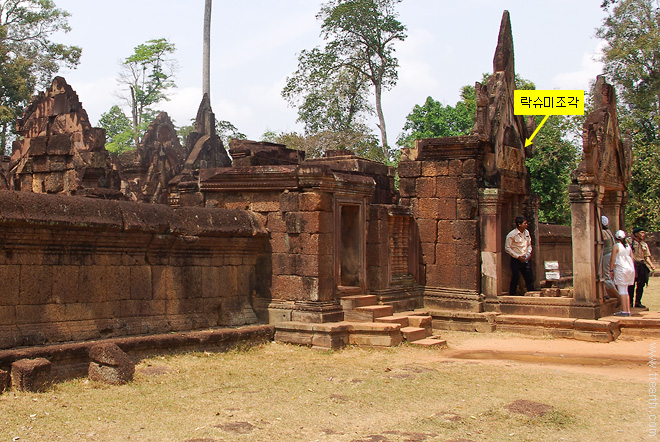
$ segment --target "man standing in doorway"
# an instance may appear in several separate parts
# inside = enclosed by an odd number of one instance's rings
[[[515,221],[516,227],[507,235],[505,243],[505,250],[511,257],[511,261],[510,265],[511,271],[511,281],[509,289],[509,296],[516,296],[520,272],[522,274],[526,284],[527,291],[532,291],[534,282],[531,263],[530,262],[532,250],[532,246],[531,237],[527,229],[528,225],[528,221],[522,216],[518,216]]]
[[[644,288],[648,283],[650,270],[654,272],[655,268],[651,260],[651,255],[650,250],[646,242],[644,241],[646,233],[642,228],[638,227],[633,230],[633,235],[630,239],[630,243],[632,247],[632,254],[635,265],[635,283],[628,288],[631,306],[638,308],[647,308],[641,302],[643,294]]]

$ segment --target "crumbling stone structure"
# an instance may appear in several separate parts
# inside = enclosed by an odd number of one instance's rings
[[[194,130],[189,134],[186,144],[186,157],[181,173],[175,177],[169,182],[170,190],[170,198],[169,203],[174,206],[202,206],[203,202],[199,189],[198,182],[200,171],[205,169],[231,166],[231,161],[225,149],[222,140],[216,135],[215,116],[211,108],[209,96],[205,94],[199,107],[194,126]]]
[[[149,126],[140,144],[136,149],[124,152],[119,157],[122,179],[122,191],[129,200],[151,203],[167,204],[169,197],[169,182],[182,171],[182,167],[187,154],[181,145],[175,128],[167,113],[161,112]]]
[[[45,93],[40,93],[27,108],[17,125],[17,132],[23,139],[15,142],[10,167],[10,189],[39,193],[78,195],[116,199],[121,198],[119,176],[112,164],[105,148],[105,130],[92,127],[77,95],[62,77],[56,77]]]
[[[484,331],[517,326],[516,315],[555,316],[561,335],[590,336],[600,326],[598,339],[610,340],[614,325],[574,318],[595,319],[611,311],[614,305],[600,301],[595,265],[600,248],[595,221],[602,212],[621,224],[626,185],[629,181],[631,151],[619,135],[613,88],[598,79],[595,111],[585,121],[584,158],[571,186],[573,251],[565,234],[559,248],[540,240],[536,221],[537,203],[531,192],[525,159],[534,152],[523,145],[535,126],[513,113],[514,71],[513,44],[509,14],[505,10],[493,63],[494,73],[482,84],[476,83],[477,113],[470,136],[418,140],[414,149],[405,152],[399,167],[400,191],[394,189],[394,168],[356,156],[348,150],[329,151],[320,159],[305,159],[304,153],[277,144],[234,140],[229,144],[233,165],[215,131],[215,119],[207,95],[201,102],[193,132],[182,148],[167,114],[158,115],[138,148],[112,163],[103,145],[103,130],[92,128],[75,92],[60,77],[30,105],[18,127],[25,138],[16,144],[11,161],[1,163],[8,172],[7,187],[18,191],[0,191],[0,274],[7,288],[0,302],[0,349],[60,343],[80,358],[89,358],[89,347],[63,342],[190,331],[263,322],[276,325],[279,338],[305,344],[335,347],[347,344],[395,345],[451,324]],[[510,274],[503,240],[520,213],[531,219],[537,280],[542,277],[542,253],[567,265],[571,260],[575,271],[575,297],[510,297],[502,292]],[[212,333],[176,339],[161,335],[157,345],[198,345],[220,337]],[[1,379],[16,355],[0,351],[0,390],[6,382]],[[392,316],[393,311],[407,311],[424,306],[424,314]],[[76,197],[72,194],[132,201],[107,201]],[[258,339],[270,339],[270,331],[254,330]],[[119,347],[141,346],[133,337]]]
[[[255,308],[262,319],[270,322],[297,321],[316,323],[339,321],[344,317],[340,301],[341,297],[369,293],[378,294],[382,302],[419,306],[421,301],[415,261],[414,228],[407,209],[394,205],[393,169],[380,163],[360,158],[347,151],[327,152],[325,158],[303,161],[302,153],[269,143],[232,141],[230,152],[241,167],[208,169],[200,173],[200,189],[207,207],[239,208],[256,212],[270,233],[270,247],[261,267],[262,277]]]
[[[571,204],[573,239],[573,259],[575,299],[587,308],[593,309],[597,315],[608,314],[614,309],[615,301],[603,302],[604,288],[599,269],[602,244],[600,221],[600,215],[607,215],[610,221],[610,229],[615,231],[624,225],[624,212],[627,187],[630,181],[632,154],[631,141],[622,137],[619,129],[614,86],[608,85],[603,76],[598,76],[594,90],[594,110],[587,116],[583,128],[583,159],[572,175],[573,183],[569,188],[569,196]]]

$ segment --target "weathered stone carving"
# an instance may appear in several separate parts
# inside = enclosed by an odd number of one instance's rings
[[[189,134],[186,144],[186,151],[187,155],[182,172],[172,179],[169,184],[170,192],[169,203],[174,206],[203,206],[203,196],[199,191],[198,179],[201,170],[227,167],[231,167],[231,161],[221,140],[215,132],[215,117],[211,109],[209,97],[205,94],[199,107],[193,131]]]
[[[596,183],[608,189],[625,190],[630,180],[632,157],[631,142],[629,138],[622,139],[619,127],[616,105],[616,94],[613,86],[609,85],[602,76],[598,76],[594,90],[594,110],[587,116],[583,128],[583,158],[578,168],[573,174],[573,181],[577,183]]]
[[[150,125],[140,144],[136,149],[122,153],[119,158],[122,172],[122,191],[130,200],[167,204],[169,192],[168,186],[170,181],[182,170],[186,152],[180,143],[174,126],[167,113],[161,112]]]
[[[62,77],[56,77],[46,92],[39,93],[33,100],[17,124],[17,132],[23,139],[14,143],[11,165],[12,189],[40,193],[59,193],[110,198],[121,198],[119,190],[120,183],[119,176],[105,149],[105,130],[92,127],[77,95]]]
[[[493,62],[493,73],[484,84],[476,82],[475,86],[477,101],[477,114],[472,133],[490,142],[491,148],[485,153],[484,166],[484,180],[487,187],[498,187],[505,188],[516,183],[503,178],[521,179],[526,175],[525,158],[531,151],[525,152],[525,141],[534,129],[533,118],[524,123],[522,116],[514,115],[515,70],[513,40],[509,12],[504,10],[497,46]],[[518,194],[523,189],[515,189]]]
[[[268,165],[298,165],[305,159],[305,151],[289,149],[284,145],[265,142],[259,142],[248,140],[242,140],[234,139],[229,142],[230,149],[229,150],[233,160],[233,166],[238,167]]]

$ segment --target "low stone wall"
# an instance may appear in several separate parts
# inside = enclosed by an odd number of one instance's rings
[[[257,322],[251,304],[256,287],[255,276],[258,256],[265,250],[267,232],[252,213],[242,210],[191,208],[174,209],[161,205],[150,205],[64,196],[0,191],[0,278],[3,282],[0,300],[0,349],[103,338],[193,330],[212,327],[241,325]]]
[[[548,261],[558,261],[560,272],[562,277],[573,275],[573,269],[572,238],[571,226],[555,225],[552,224],[538,223],[539,239],[539,258],[541,261],[541,269],[543,269],[543,262]],[[544,275],[539,275],[540,279],[544,279]]]

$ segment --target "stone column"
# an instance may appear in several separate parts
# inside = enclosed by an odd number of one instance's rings
[[[504,202],[504,193],[502,190],[493,188],[480,189],[479,202],[479,210],[481,229],[481,259],[482,291],[486,298],[495,298],[501,294],[503,289],[503,275],[502,268],[504,243],[504,239],[502,235],[502,218],[501,214]]]
[[[602,202],[602,207],[601,214],[607,216],[609,220],[609,227],[612,232],[616,232],[616,230],[620,229],[624,226],[620,222],[622,211],[624,195],[624,192],[620,191],[608,191],[603,195]]]
[[[540,281],[545,278],[544,258],[540,253],[540,247],[539,226],[538,215],[540,208],[540,198],[536,195],[531,195],[531,196],[528,202],[528,209],[525,213],[531,227],[529,230],[532,238],[533,247],[532,254],[532,262],[534,277],[534,284],[536,290],[540,287]]]
[[[596,231],[598,224],[596,218],[596,208],[602,195],[603,187],[593,184],[578,184],[569,186],[569,197],[571,204],[572,226],[572,237],[574,288],[574,300],[585,302],[598,302],[598,279],[597,272],[598,258],[596,254]]]

